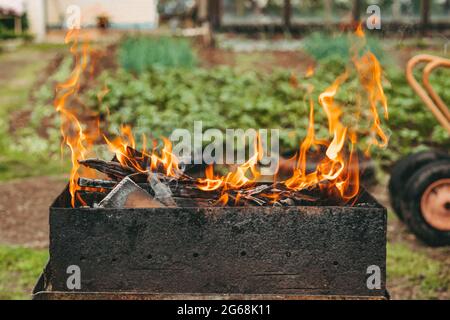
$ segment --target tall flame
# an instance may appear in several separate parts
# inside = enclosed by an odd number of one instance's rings
[[[337,93],[356,71],[360,86],[357,93],[357,106],[359,110],[354,115],[358,120],[362,117],[370,120],[369,137],[366,150],[368,154],[372,146],[385,148],[389,139],[382,129],[379,108],[383,108],[384,118],[388,119],[388,105],[382,86],[382,69],[375,55],[369,51],[361,52],[361,47],[355,45],[352,49],[352,63],[318,98],[318,102],[328,120],[329,139],[317,139],[315,131],[315,104],[312,94],[314,88],[310,85],[306,86],[309,109],[309,123],[306,136],[301,143],[296,158],[296,164],[291,177],[282,183],[288,189],[296,191],[306,189],[318,188],[331,194],[339,196],[346,201],[353,199],[359,194],[359,176],[358,143],[361,133],[357,126],[359,121],[349,124],[345,119],[348,106],[339,104]],[[56,89],[55,107],[61,118],[62,147],[67,144],[71,152],[72,165],[69,188],[73,207],[77,197],[79,172],[80,168],[78,160],[84,160],[97,140],[101,135],[98,117],[93,129],[82,125],[79,113],[71,104],[78,92],[81,79],[90,62],[90,49],[87,43],[79,44],[80,29],[73,29],[68,32],[64,42],[71,45],[70,50],[74,58],[74,68],[70,76],[65,82],[58,85]],[[180,178],[183,174],[179,167],[179,161],[172,151],[172,143],[163,137],[163,147],[159,152],[154,143],[153,148],[146,148],[147,138],[142,136],[142,151],[136,151],[136,140],[130,126],[122,125],[118,136],[111,138],[103,134],[104,141],[121,165],[132,168],[141,173],[152,171],[161,172],[170,177]],[[253,186],[261,176],[258,165],[264,154],[260,136],[256,135],[253,144],[252,152],[247,161],[225,175],[215,174],[213,165],[206,169],[204,178],[197,179],[197,187],[204,191],[221,190],[221,196],[218,203],[226,205],[232,197],[237,205],[242,193],[232,196],[226,191],[243,189]],[[312,152],[324,150],[313,171],[307,171],[308,154]],[[277,192],[264,195],[272,203],[276,202],[281,196]],[[354,34],[365,43],[365,37],[361,24]],[[314,68],[310,66],[302,79],[305,81],[314,75]],[[299,81],[293,73],[290,79],[291,85],[295,88],[300,88]],[[98,95],[99,104],[110,90],[105,86]],[[83,203],[82,199],[78,197],[79,201]]]
[[[88,63],[89,44],[85,43],[81,45],[81,52],[79,43],[80,29],[71,29],[65,37],[65,44],[71,44],[70,51],[74,58],[74,68],[66,81],[56,86],[56,97],[54,101],[54,105],[61,118],[61,123],[60,130],[63,138],[61,146],[61,152],[63,152],[63,145],[66,144],[69,148],[71,152],[71,157],[72,167],[70,175],[69,190],[72,197],[72,206],[75,206],[75,198],[76,192],[79,188],[77,182],[79,176],[78,172],[79,168],[78,160],[85,159],[87,153],[90,145],[92,145],[95,139],[95,134],[90,134],[84,130],[82,125],[75,111],[68,104],[70,99],[77,94],[80,84],[80,80],[84,71],[86,70]]]
[[[290,189],[299,190],[318,186],[329,191],[337,190],[343,200],[352,200],[359,193],[359,164],[357,150],[358,135],[356,129],[343,123],[341,119],[345,109],[335,100],[336,94],[349,77],[349,70],[348,70],[338,77],[332,85],[319,95],[319,103],[322,107],[328,120],[329,133],[332,138],[331,142],[316,141],[314,134],[314,107],[311,99],[310,104],[310,123],[306,137],[301,146],[297,165],[291,178],[285,181],[285,185]],[[365,97],[369,102],[369,112],[372,122],[370,133],[371,139],[367,152],[372,144],[382,148],[387,145],[388,139],[382,129],[378,110],[379,104],[383,108],[386,119],[388,118],[388,110],[387,101],[381,84],[382,74],[382,69],[374,54],[369,51],[360,56],[359,49],[356,45],[353,49],[353,64],[358,76],[363,92],[357,92],[360,96],[356,101],[362,101]],[[326,147],[325,157],[317,164],[316,169],[310,173],[306,173],[306,154],[313,147],[318,145]],[[363,39],[365,45],[365,36],[361,25],[359,25],[355,33],[357,37]],[[360,116],[357,112],[356,117]]]
[[[342,85],[349,79],[352,70],[345,70],[319,97],[318,101],[328,120],[328,127],[331,141],[316,139],[314,126],[315,122],[314,101],[312,97],[313,88],[307,85],[307,93],[309,97],[309,124],[306,136],[301,144],[297,157],[296,166],[290,178],[283,182],[288,189],[297,191],[316,187],[333,194],[337,193],[343,200],[348,201],[356,197],[359,192],[360,183],[359,179],[358,140],[358,128],[344,122],[342,118],[346,110],[335,98]],[[369,105],[368,115],[372,123],[370,130],[370,141],[366,153],[372,145],[383,147],[387,146],[388,138],[382,129],[378,108],[381,104],[386,120],[388,116],[387,101],[382,88],[382,69],[374,54],[368,51],[361,55],[359,46],[352,47],[353,55],[353,68],[357,72],[362,92],[358,92],[358,108],[360,101],[368,101]],[[201,190],[208,191],[222,189],[221,203],[228,202],[228,197],[224,196],[227,189],[239,189],[255,183],[260,175],[257,167],[258,155],[262,155],[262,150],[256,147],[254,156],[234,171],[224,176],[214,176],[213,166],[209,166],[205,171],[206,178],[198,180],[198,186]],[[307,172],[307,156],[311,150],[325,148],[325,153],[312,172]],[[359,25],[355,33],[358,38],[363,40],[360,45],[365,46],[365,36],[361,25]],[[293,87],[299,87],[297,78],[291,74],[290,82]],[[311,67],[307,72],[305,78],[312,77],[315,70]],[[280,195],[276,195],[265,195],[274,202]],[[361,115],[359,111],[354,115],[358,120]],[[251,172],[251,177],[246,176]]]

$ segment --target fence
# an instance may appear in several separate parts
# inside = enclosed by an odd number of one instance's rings
[[[400,25],[409,26],[414,29],[426,30],[433,29],[450,29],[450,0],[405,0],[401,1],[395,0],[324,0],[320,1],[308,0],[209,0],[209,19],[215,29],[224,29],[243,30],[267,28],[276,28],[284,30],[297,30],[307,27],[332,27],[338,25],[352,24],[368,17],[367,8],[371,5],[377,5],[381,10],[382,23],[387,27],[396,28]]]

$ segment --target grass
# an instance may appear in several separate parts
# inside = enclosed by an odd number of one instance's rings
[[[48,259],[48,254],[47,250],[37,250],[20,247],[16,247],[0,245],[0,299],[12,299],[16,300],[29,299],[33,288]]]
[[[31,110],[29,97],[37,78],[44,70],[49,60],[53,55],[58,46],[30,45],[20,47],[13,51],[0,54],[0,80],[2,84],[0,88],[0,97],[2,97],[0,105],[0,181],[9,179],[52,174],[59,174],[67,171],[66,163],[62,166],[60,162],[49,159],[48,155],[44,152],[39,152],[46,147],[41,145],[37,138],[32,141],[28,141],[29,148],[20,144],[16,136],[11,135],[10,124],[11,114],[20,111],[27,110]],[[30,150],[31,146],[34,150]]]
[[[450,289],[450,275],[446,270],[445,265],[441,262],[428,257],[425,253],[418,250],[413,250],[405,244],[401,243],[388,243],[387,250],[387,271],[388,281],[402,284],[404,290],[414,292],[411,298],[422,299],[434,299],[438,297],[439,292],[448,292]]]

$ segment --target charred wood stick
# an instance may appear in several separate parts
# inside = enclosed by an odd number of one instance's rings
[[[119,181],[128,176],[134,174],[138,173],[134,169],[124,166],[119,163],[111,161],[105,161],[97,159],[89,159],[85,160],[78,160],[79,164],[89,168],[94,169],[105,174],[109,177],[114,180]]]
[[[94,179],[90,179],[82,177],[78,179],[78,185],[81,187],[91,188],[98,189],[112,189],[117,185],[117,181],[106,180]]]

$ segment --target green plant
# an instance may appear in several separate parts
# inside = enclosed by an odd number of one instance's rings
[[[191,68],[196,65],[196,57],[188,40],[165,37],[159,38],[155,38],[140,36],[126,38],[121,44],[119,50],[119,61],[121,66],[127,70],[138,74],[143,72],[152,67],[160,67],[167,68],[174,67]]]
[[[43,269],[48,258],[48,254],[47,250],[37,250],[20,247],[16,247],[0,245],[0,299],[29,299],[34,285]]]
[[[31,176],[62,173],[67,171],[67,161],[62,163],[59,159],[60,136],[56,128],[48,128],[46,137],[39,136],[38,131],[42,131],[42,123],[43,119],[54,113],[54,108],[51,104],[54,82],[60,79],[65,79],[70,72],[71,59],[61,65],[57,73],[49,78],[47,83],[35,92],[33,88],[37,74],[42,73],[46,66],[45,60],[38,60],[28,59],[30,55],[38,51],[43,55],[47,52],[55,49],[55,47],[39,46],[32,46],[26,45],[13,52],[0,55],[0,68],[10,68],[9,77],[3,81],[0,90],[1,101],[0,106],[0,180],[4,180]],[[31,122],[25,126],[16,126],[15,118],[19,113],[26,114],[31,111]],[[32,103],[28,103],[32,95]],[[15,63],[16,59],[21,63]]]
[[[195,68],[191,69],[150,67],[146,71],[136,75],[123,70],[105,72],[98,80],[99,86],[92,88],[84,93],[83,101],[94,110],[98,110],[108,125],[109,132],[117,133],[121,124],[131,124],[137,137],[144,133],[149,137],[157,138],[170,135],[174,128],[192,129],[194,121],[203,121],[204,129],[213,128],[225,129],[230,128],[281,128],[281,149],[287,151],[297,150],[299,142],[305,137],[308,120],[309,107],[305,89],[311,84],[314,88],[313,94],[316,113],[316,132],[319,137],[328,136],[326,119],[322,109],[318,104],[317,97],[346,69],[345,60],[335,55],[321,60],[316,69],[314,77],[306,79],[300,74],[296,75],[299,85],[294,87],[291,82],[292,72],[285,70],[276,70],[270,74],[251,70],[244,72],[228,67],[208,69]],[[383,84],[388,100],[390,114],[389,121],[383,121],[383,128],[390,137],[389,147],[382,150],[376,150],[375,155],[380,166],[387,168],[402,155],[432,146],[450,150],[450,142],[447,134],[409,86],[402,70],[390,66],[385,72]],[[35,109],[31,118],[33,127],[37,129],[43,119],[54,113],[53,107],[48,103],[53,93],[51,85],[47,84],[35,93]],[[352,121],[350,109],[355,106],[356,102],[354,93],[360,85],[357,77],[353,73],[350,81],[344,85],[335,98],[345,106],[344,120]],[[448,71],[438,71],[431,77],[431,82],[445,101],[450,101],[450,91],[446,90],[450,85]],[[49,136],[53,138],[51,145],[55,148],[59,147],[58,132],[56,128],[49,128]],[[70,60],[62,63],[57,74],[66,75],[70,67]],[[99,104],[98,95],[105,84],[110,91]],[[56,76],[51,79],[50,83],[55,82]]]
[[[450,140],[447,133],[444,129],[437,121],[434,116],[408,84],[403,71],[393,68],[388,71],[388,76],[389,82],[385,89],[387,94],[390,108],[390,118],[388,124],[390,131],[390,143],[388,148],[382,152],[387,165],[394,160],[397,160],[399,156],[431,147],[440,148],[446,150],[450,150]],[[431,76],[430,81],[438,94],[441,96],[444,101],[450,101],[450,70],[439,70]]]
[[[304,38],[303,41],[304,50],[318,61],[320,61],[335,57],[339,58],[343,61],[349,61],[349,51],[352,41],[352,36],[340,34],[334,35],[321,32],[314,32]],[[384,58],[384,54],[378,39],[371,37],[367,37],[367,46],[380,60]]]

